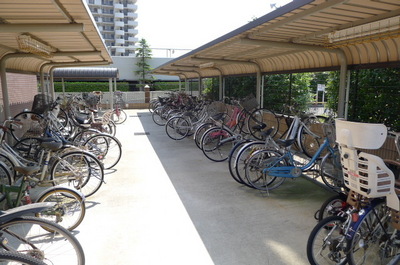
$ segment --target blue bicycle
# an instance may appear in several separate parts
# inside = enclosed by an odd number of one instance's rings
[[[296,178],[302,176],[304,172],[311,170],[317,170],[323,181],[328,187],[334,190],[340,189],[343,185],[343,177],[342,168],[340,162],[340,155],[334,139],[334,135],[333,130],[327,128],[333,128],[332,125],[325,124],[324,127],[325,138],[323,143],[311,159],[311,160],[304,165],[299,164],[296,160],[296,154],[291,148],[296,139],[282,140],[277,141],[284,151],[283,153],[275,150],[259,150],[253,153],[246,163],[245,170],[245,176],[249,184],[256,189],[266,191],[272,190],[278,187],[288,178]]]

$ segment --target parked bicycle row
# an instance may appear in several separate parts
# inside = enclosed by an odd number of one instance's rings
[[[190,136],[208,159],[219,162],[228,160],[229,173],[237,182],[251,188],[269,192],[279,187],[288,178],[293,179],[306,174],[318,183],[319,177],[326,186],[339,194],[323,203],[317,215],[319,222],[311,233],[307,248],[308,258],[311,264],[396,264],[399,260],[400,235],[397,231],[400,227],[399,199],[396,193],[400,193],[400,187],[395,187],[395,179],[400,180],[400,159],[383,161],[380,157],[362,152],[358,149],[379,149],[386,139],[388,131],[384,125],[353,123],[345,121],[311,115],[303,115],[291,108],[292,114],[276,114],[271,111],[257,108],[253,98],[249,97],[228,106],[220,102],[206,103],[200,101],[198,105],[179,111],[166,104],[160,104],[153,112],[153,120],[158,124],[163,120],[166,133],[171,139],[178,140]],[[400,157],[399,133],[389,132],[395,135],[395,142]],[[281,124],[286,124],[285,130],[278,129]],[[154,120],[154,115],[162,117]],[[376,132],[375,127],[381,128]]]
[[[0,128],[0,201],[2,209],[8,211],[0,213],[0,235],[6,236],[7,245],[1,244],[3,249],[28,255],[27,259],[35,258],[37,262],[31,264],[84,264],[84,253],[79,243],[70,232],[78,227],[83,220],[86,213],[85,199],[96,193],[104,183],[104,170],[110,169],[117,165],[122,155],[122,147],[120,142],[115,136],[116,126],[112,119],[113,110],[100,114],[99,109],[94,109],[81,98],[75,96],[63,99],[53,100],[46,95],[40,94],[35,96],[31,110],[25,110],[11,119],[5,120]],[[14,225],[15,220],[22,220],[19,229],[26,228],[21,236],[18,232],[6,234],[5,230],[10,222]],[[37,218],[33,220],[25,218],[25,214],[35,214]],[[35,224],[39,224],[37,231],[33,230]],[[48,248],[54,247],[54,251],[44,250]],[[1,228],[5,216],[4,229]]]

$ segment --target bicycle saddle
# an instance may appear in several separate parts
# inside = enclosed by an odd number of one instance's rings
[[[256,130],[260,130],[260,131],[268,126],[264,123],[260,123],[262,124],[258,124],[252,127],[252,129]]]
[[[297,139],[289,139],[285,140],[281,139],[278,139],[277,142],[277,144],[283,147],[287,147],[292,145],[296,140]]]
[[[13,168],[16,169],[14,170],[24,175],[30,175],[39,171],[42,168],[39,166],[31,166],[21,167],[17,166]]]
[[[57,142],[53,139],[49,138],[50,139],[53,141],[42,141],[40,144],[40,146],[47,150],[56,151],[62,148],[63,147],[63,143],[61,142]]]

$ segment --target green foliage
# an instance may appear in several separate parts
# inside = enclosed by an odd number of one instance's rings
[[[139,77],[139,82],[141,86],[143,86],[151,81],[153,78],[151,74],[152,69],[148,63],[148,60],[151,59],[152,55],[152,51],[150,47],[145,39],[141,39],[139,42],[139,48],[136,49],[136,56],[138,59],[136,65],[139,70],[135,71],[135,72]]]
[[[153,89],[157,91],[174,91],[179,90],[179,82],[155,82],[152,86]]]
[[[109,90],[109,82],[64,82],[65,90],[66,93],[75,92],[86,92],[99,91],[108,92]],[[117,82],[117,90],[124,91],[129,91],[129,84],[126,82]],[[62,82],[54,82],[55,93],[56,92],[62,92]]]

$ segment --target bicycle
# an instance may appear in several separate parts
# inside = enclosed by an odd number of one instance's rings
[[[114,94],[114,107],[112,111],[112,119],[115,124],[121,124],[125,122],[127,118],[127,114],[126,113],[123,109],[123,107],[125,104],[124,100],[123,99],[123,92],[121,91],[115,91]]]
[[[334,147],[334,139],[333,124],[325,124],[324,128],[325,138],[323,143],[308,163],[298,166],[291,148],[296,139],[283,140],[278,138],[277,142],[281,147],[286,149],[286,152],[282,153],[274,150],[259,150],[253,153],[245,165],[245,176],[249,184],[256,189],[264,191],[269,191],[278,188],[286,179],[291,178],[293,179],[302,176],[303,172],[309,171],[311,169],[316,166],[320,155],[326,152],[325,156],[331,156],[333,161],[340,161],[335,157],[339,156],[338,149]],[[329,179],[327,179],[328,174],[322,174],[321,177],[324,183],[330,188],[335,190],[341,187],[343,182],[343,176],[341,172],[341,165],[336,163],[332,164],[329,164],[329,169],[324,169],[321,163],[321,171],[328,171],[332,172],[331,167],[335,167],[335,171],[338,175],[329,175]],[[327,167],[328,163],[325,164]]]
[[[0,211],[0,248],[9,252],[23,254],[48,264],[57,265],[67,264],[72,265],[85,265],[85,257],[83,249],[79,242],[70,231],[55,223],[41,218],[31,216],[47,210],[54,207],[54,203],[36,203],[22,206],[5,211]]]

